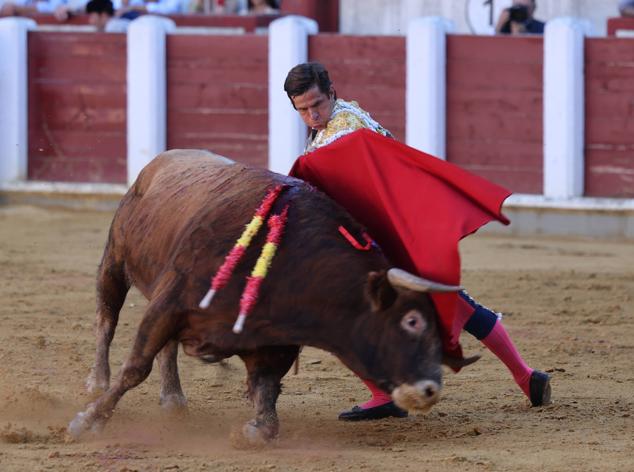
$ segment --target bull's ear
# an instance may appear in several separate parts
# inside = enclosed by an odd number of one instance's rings
[[[395,301],[397,297],[397,292],[390,283],[387,277],[387,273],[384,271],[379,272],[369,272],[366,287],[366,292],[372,306],[373,311],[380,311],[389,308]]]

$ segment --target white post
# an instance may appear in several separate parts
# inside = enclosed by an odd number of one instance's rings
[[[33,20],[22,18],[5,18],[0,20],[0,182],[7,181],[26,180],[27,174],[28,144],[28,109],[27,100],[28,96],[27,41],[27,30],[36,28],[36,24]]]
[[[446,159],[446,34],[454,28],[450,22],[440,17],[414,18],[409,24],[406,43],[406,144],[442,159]]]
[[[268,50],[269,84],[268,90],[269,104],[269,169],[281,173],[287,173],[298,156],[302,154],[307,134],[306,128],[298,114],[292,106],[283,88],[285,79],[290,69],[296,65],[307,61],[308,55],[308,35],[317,34],[318,30],[317,23],[313,20],[298,16],[287,16],[272,22],[269,26],[269,43]]]
[[[132,184],[143,167],[159,153],[166,149],[166,34],[176,28],[174,22],[166,18],[145,15],[131,23],[127,33],[127,174],[128,184]]]
[[[569,18],[558,18],[547,23],[545,31],[544,50],[544,91],[543,96],[544,160],[543,184],[545,198],[566,199],[583,196],[584,187],[584,36],[586,27],[585,23]]]

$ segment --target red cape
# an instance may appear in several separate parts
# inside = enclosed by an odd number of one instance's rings
[[[459,241],[491,220],[497,220],[505,224],[510,222],[501,212],[501,205],[511,192],[454,165],[369,130],[362,129],[337,140],[331,144],[298,158],[289,175],[305,180],[321,190],[343,206],[356,219],[365,226],[391,262],[396,266],[428,279],[457,286],[460,282],[460,258],[458,248]],[[444,349],[449,356],[463,357],[459,342],[459,334],[472,309],[454,293],[432,294],[440,316]]]

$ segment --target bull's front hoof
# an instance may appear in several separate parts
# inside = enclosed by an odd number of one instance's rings
[[[69,435],[74,439],[79,439],[88,435],[89,434],[96,435],[100,433],[103,429],[105,421],[100,421],[94,418],[94,414],[89,407],[87,411],[78,413],[74,419],[70,422],[67,430]]]
[[[255,420],[251,420],[244,425],[240,430],[231,432],[231,442],[234,448],[241,449],[256,449],[264,447],[270,443],[277,435],[277,428],[260,424],[258,425]]]

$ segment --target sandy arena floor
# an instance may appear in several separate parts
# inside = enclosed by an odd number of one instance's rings
[[[89,401],[83,385],[93,359],[94,278],[111,217],[111,213],[61,211],[21,206],[0,206],[0,471],[320,471],[324,470],[405,471],[634,471],[634,244],[623,242],[603,242],[579,239],[514,238],[483,235],[472,237],[462,244],[464,284],[477,299],[505,313],[505,323],[529,363],[551,373],[554,403],[548,407],[530,408],[503,365],[468,335],[462,337],[466,353],[482,352],[484,359],[457,375],[447,374],[442,401],[426,416],[358,424],[337,422],[337,412],[366,399],[366,392],[358,380],[328,353],[306,348],[299,375],[288,374],[278,406],[281,423],[280,439],[259,452],[232,449],[228,434],[252,416],[251,407],[244,398],[244,369],[236,357],[226,367],[205,365],[181,354],[179,361],[184,388],[189,400],[189,415],[175,418],[164,414],[158,404],[157,372],[123,398],[102,435],[82,442],[67,441],[64,431],[68,421]],[[146,301],[136,292],[131,292],[122,313],[111,357],[115,374],[126,354]]]

